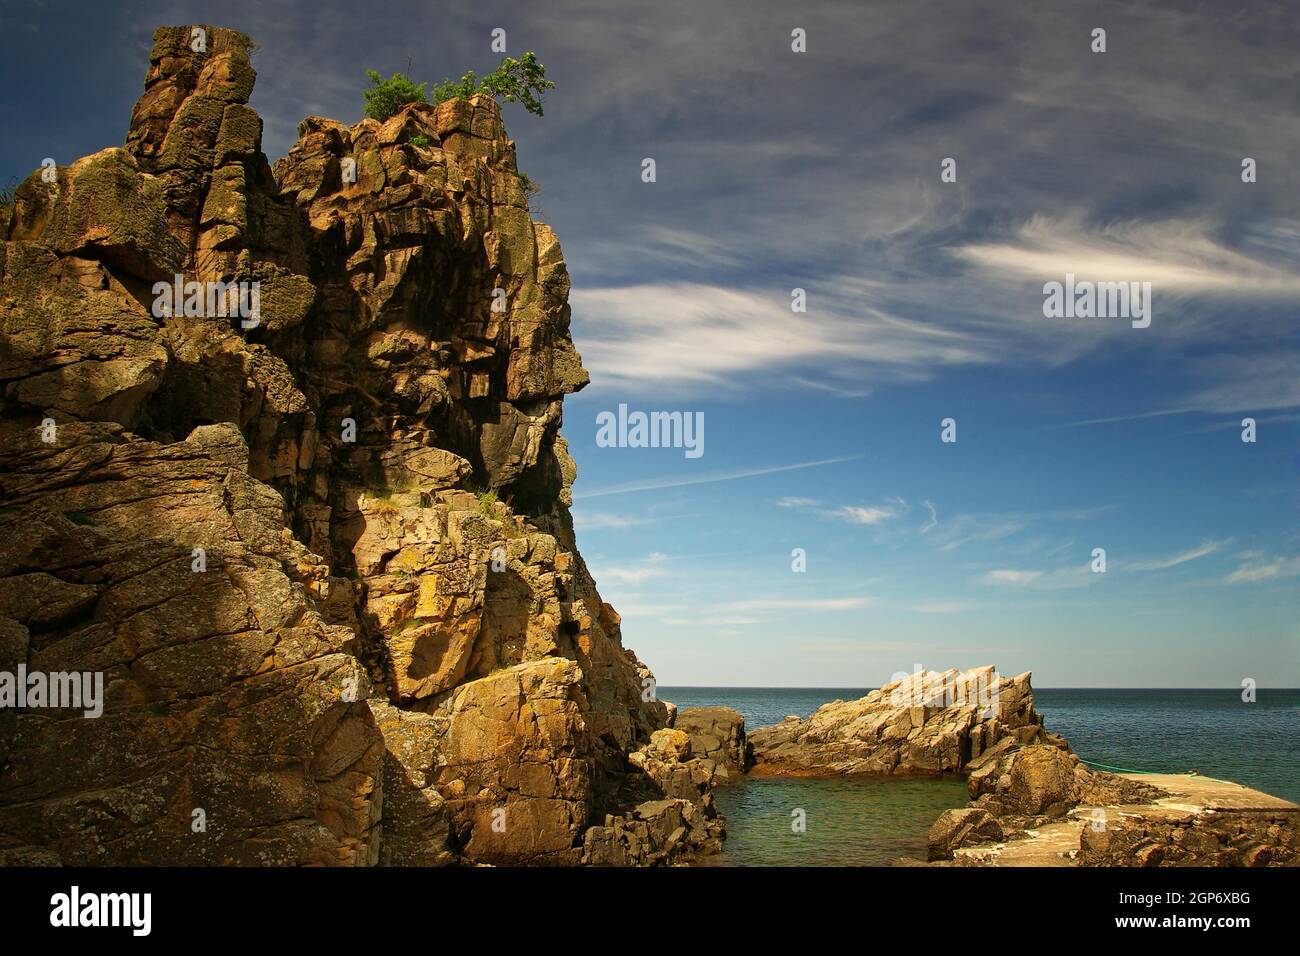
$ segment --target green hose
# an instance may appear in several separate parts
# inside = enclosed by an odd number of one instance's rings
[[[1085,763],[1089,765],[1113,771],[1140,774],[1147,774],[1160,773],[1160,771],[1149,771],[1118,767],[1108,765],[1080,758]],[[1197,771],[1188,771],[1188,775],[1195,775]]]

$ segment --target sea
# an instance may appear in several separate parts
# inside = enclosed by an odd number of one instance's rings
[[[1243,702],[1241,689],[1034,689],[1034,700],[1048,730],[1063,735],[1082,759],[1113,769],[1165,773],[1190,772],[1230,780],[1300,803],[1300,689],[1257,690],[1254,703]],[[927,828],[944,809],[967,805],[965,781],[952,779],[860,780],[833,779],[749,778],[714,795],[727,819],[725,850],[713,864],[737,866],[884,866],[901,857],[925,858]],[[657,696],[680,707],[728,706],[743,714],[747,729],[772,725],[789,715],[806,717],[828,701],[858,699],[870,691],[864,688],[741,688],[660,686]]]

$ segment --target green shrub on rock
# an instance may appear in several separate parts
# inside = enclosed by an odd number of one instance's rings
[[[416,84],[399,71],[386,80],[375,70],[366,70],[371,86],[363,92],[366,102],[365,115],[382,122],[397,113],[403,106],[416,102],[426,102],[424,91],[428,85],[427,83]]]
[[[555,83],[545,78],[545,69],[533,52],[525,52],[521,58],[504,57],[496,70],[480,79],[473,71],[468,71],[458,80],[447,79],[432,88],[432,102],[436,104],[455,98],[467,98],[476,94],[488,95],[500,101],[518,102],[530,113],[543,116],[542,97],[546,91],[555,88]],[[383,122],[409,103],[427,102],[425,95],[427,83],[415,84],[403,73],[394,73],[387,81],[375,70],[366,70],[371,86],[365,91],[366,115]]]

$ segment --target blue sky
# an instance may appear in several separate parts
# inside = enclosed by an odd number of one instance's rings
[[[1300,308],[1300,91],[1293,82],[1300,13],[1281,2],[1232,11],[1215,4],[824,3],[796,12],[776,2],[518,5],[300,3],[0,5],[0,78],[13,95],[0,104],[0,180],[27,174],[47,155],[63,162],[122,140],[156,25],[207,22],[242,28],[262,43],[254,102],[266,121],[264,148],[272,160],[288,150],[298,120],[309,113],[359,120],[364,69],[405,70],[425,80],[494,67],[490,30],[505,27],[511,54],[534,49],[557,84],[540,119],[506,106],[522,169],[542,185],[538,214],[558,230],[573,280],[573,332],[594,384],[566,402],[564,431],[580,469],[574,510],[580,545],[605,598],[623,614],[625,639],[666,684],[872,686],[901,670],[994,664],[1008,674],[1033,669],[1038,686],[1280,686],[1300,686],[1297,638]],[[1153,283],[1153,322],[1044,318],[1042,285],[1066,276]],[[706,451],[596,447],[596,415],[618,407],[704,413]],[[1258,442],[1239,440],[1244,416],[1258,420]],[[944,417],[957,419],[957,443],[939,442]],[[1090,52],[1092,28],[1107,29],[1107,52]],[[807,53],[790,51],[792,28],[807,30]],[[943,158],[957,159],[957,182],[940,182]],[[1096,547],[1107,549],[1106,574],[1088,570]],[[1257,161],[1258,182],[1241,182],[1242,158]],[[794,287],[807,290],[807,313],[790,311]],[[657,182],[641,182],[643,158],[656,159]],[[807,572],[791,571],[791,549],[806,550]]]

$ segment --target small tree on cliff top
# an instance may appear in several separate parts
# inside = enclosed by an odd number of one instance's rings
[[[542,97],[546,91],[555,88],[555,82],[545,79],[545,68],[532,52],[527,52],[519,59],[504,57],[496,71],[480,78],[472,71],[466,72],[458,82],[448,79],[432,87],[433,103],[437,104],[453,98],[471,96],[478,93],[509,102],[518,102],[530,113],[543,116]],[[414,102],[426,102],[425,91],[428,83],[415,84],[401,73],[395,73],[386,81],[376,71],[367,70],[371,85],[365,92],[367,116],[383,121],[395,114],[401,107]]]
[[[402,107],[410,103],[426,101],[424,93],[427,83],[415,84],[406,76],[398,71],[385,81],[377,71],[367,69],[366,73],[372,85],[364,91],[366,116],[382,121],[392,116]]]

